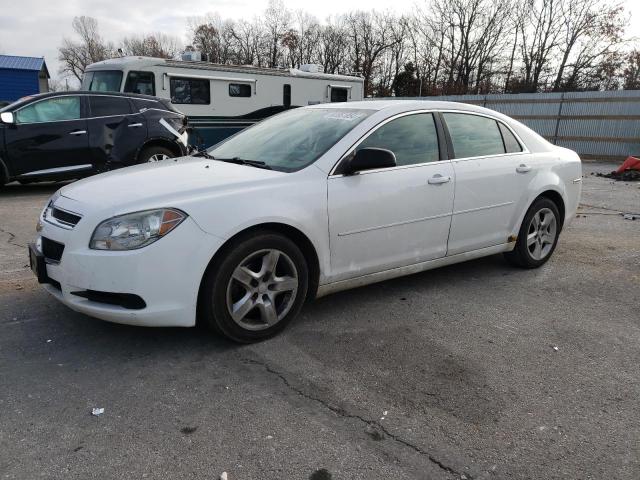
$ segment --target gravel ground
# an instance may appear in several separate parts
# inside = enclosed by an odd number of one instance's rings
[[[109,324],[70,311],[41,290],[28,270],[25,246],[33,236],[36,220],[46,198],[58,187],[53,185],[7,186],[0,197],[0,478],[32,479],[181,478],[215,479],[225,470],[230,479],[389,479],[640,478],[640,372],[640,312],[637,289],[640,284],[640,221],[624,220],[617,211],[640,213],[640,184],[616,182],[589,174],[613,170],[613,165],[585,163],[583,202],[577,219],[564,231],[553,259],[538,271],[511,269],[499,255],[329,296],[307,305],[300,318],[278,337],[258,345],[238,346],[196,329],[147,329]],[[106,408],[100,417],[90,415],[92,407]]]

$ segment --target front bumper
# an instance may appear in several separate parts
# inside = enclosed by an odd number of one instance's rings
[[[84,225],[80,228],[84,219],[73,229],[65,229],[43,221],[40,236],[64,244],[64,250],[59,262],[46,260],[46,276],[54,282],[42,284],[50,294],[75,311],[110,322],[143,326],[179,326],[186,327],[195,326],[198,292],[204,272],[212,256],[223,242],[219,239],[202,231],[191,218],[187,218],[180,226],[161,239],[141,249],[121,252],[93,250],[88,248],[90,236],[96,225]],[[71,293],[81,291],[93,291],[136,295],[144,299],[145,307],[134,309],[118,305],[94,301]]]

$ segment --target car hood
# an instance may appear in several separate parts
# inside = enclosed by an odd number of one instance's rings
[[[183,157],[134,166],[120,169],[90,177],[65,186],[60,190],[60,194],[83,205],[92,205],[104,209],[113,210],[115,214],[124,207],[143,208],[153,208],[178,206],[181,201],[207,194],[252,187],[286,175],[286,173],[195,157]]]

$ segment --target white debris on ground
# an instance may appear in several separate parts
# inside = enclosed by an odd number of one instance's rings
[[[219,478],[219,480],[228,480],[227,472],[222,472]]]
[[[556,351],[560,350],[559,349],[558,346],[553,346],[553,350]]]
[[[94,407],[92,410],[92,415],[95,416],[99,416],[103,414],[105,410],[106,409],[102,408]]]

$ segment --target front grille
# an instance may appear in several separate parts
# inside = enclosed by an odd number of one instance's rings
[[[46,259],[52,260],[58,262],[60,261],[64,250],[64,244],[51,240],[45,237],[41,237],[42,245],[42,252]]]
[[[60,209],[55,207],[51,208],[51,216],[60,222],[67,225],[71,226],[75,226],[81,220],[81,216]]]

